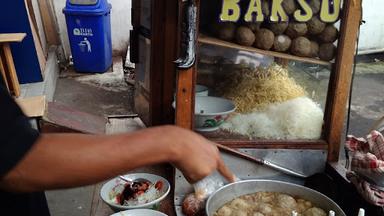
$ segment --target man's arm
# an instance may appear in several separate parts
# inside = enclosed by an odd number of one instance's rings
[[[208,175],[217,168],[229,181],[233,181],[233,175],[225,166],[216,147],[206,139],[192,132],[172,126],[165,126],[152,128],[133,133],[110,136],[98,136],[78,134],[49,134],[43,135],[26,155],[0,182],[0,188],[11,191],[26,192],[73,187],[91,184],[119,175],[136,168],[157,163],[170,162],[182,171],[189,181],[194,182]]]

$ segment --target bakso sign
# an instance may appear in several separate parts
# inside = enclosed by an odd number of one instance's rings
[[[263,9],[264,5],[262,4],[262,0],[249,0],[248,8],[242,13],[242,9],[239,4],[242,0],[223,0],[223,4],[222,9],[220,16],[221,21],[225,21],[237,22],[240,18],[241,14],[245,14],[243,18],[245,22],[262,22],[266,20],[273,22],[279,22],[289,21],[289,17],[284,9],[283,4],[282,6],[284,0],[266,0],[267,6],[269,9],[269,14],[263,14],[265,13]],[[340,0],[318,0],[320,9],[319,14],[320,19],[324,22],[332,23],[338,20],[340,12]],[[305,22],[311,19],[314,13],[310,5],[310,1],[317,1],[315,0],[294,0],[298,7],[293,13],[292,16],[293,19],[299,22]]]

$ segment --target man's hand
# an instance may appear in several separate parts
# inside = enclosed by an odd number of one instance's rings
[[[43,134],[21,161],[5,176],[0,181],[0,188],[4,190],[24,192],[40,191],[50,189],[68,188],[96,183],[128,172],[133,169],[154,164],[166,162],[172,163],[183,172],[186,177],[192,184],[217,170],[230,181],[234,181],[234,176],[223,163],[218,150],[215,144],[190,131],[173,126],[163,126],[150,128],[127,134],[111,135],[57,134]]]
[[[171,146],[176,149],[175,156],[173,163],[177,168],[181,170],[186,178],[190,183],[194,183],[209,175],[216,170],[224,177],[231,182],[235,182],[235,177],[231,171],[227,167],[224,163],[221,157],[218,149],[215,144],[201,136],[188,130],[170,126],[168,136],[172,138],[172,142]]]

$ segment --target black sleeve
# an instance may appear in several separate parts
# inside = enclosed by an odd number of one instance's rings
[[[23,114],[21,110],[12,98],[8,94],[0,84],[0,179],[15,166],[23,157],[29,150],[34,143],[35,143],[39,136],[38,132],[32,128],[28,118]]]

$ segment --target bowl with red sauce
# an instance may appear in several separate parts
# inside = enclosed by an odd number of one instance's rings
[[[117,177],[105,183],[102,187],[100,191],[100,195],[103,201],[110,206],[113,210],[118,211],[133,209],[143,208],[148,209],[157,209],[159,206],[161,201],[167,196],[170,191],[170,185],[168,181],[164,178],[160,176],[152,174],[146,173],[136,173],[132,174],[128,174],[123,176],[129,180],[134,181],[134,183],[130,184],[123,180]],[[139,181],[135,180],[139,179]]]

